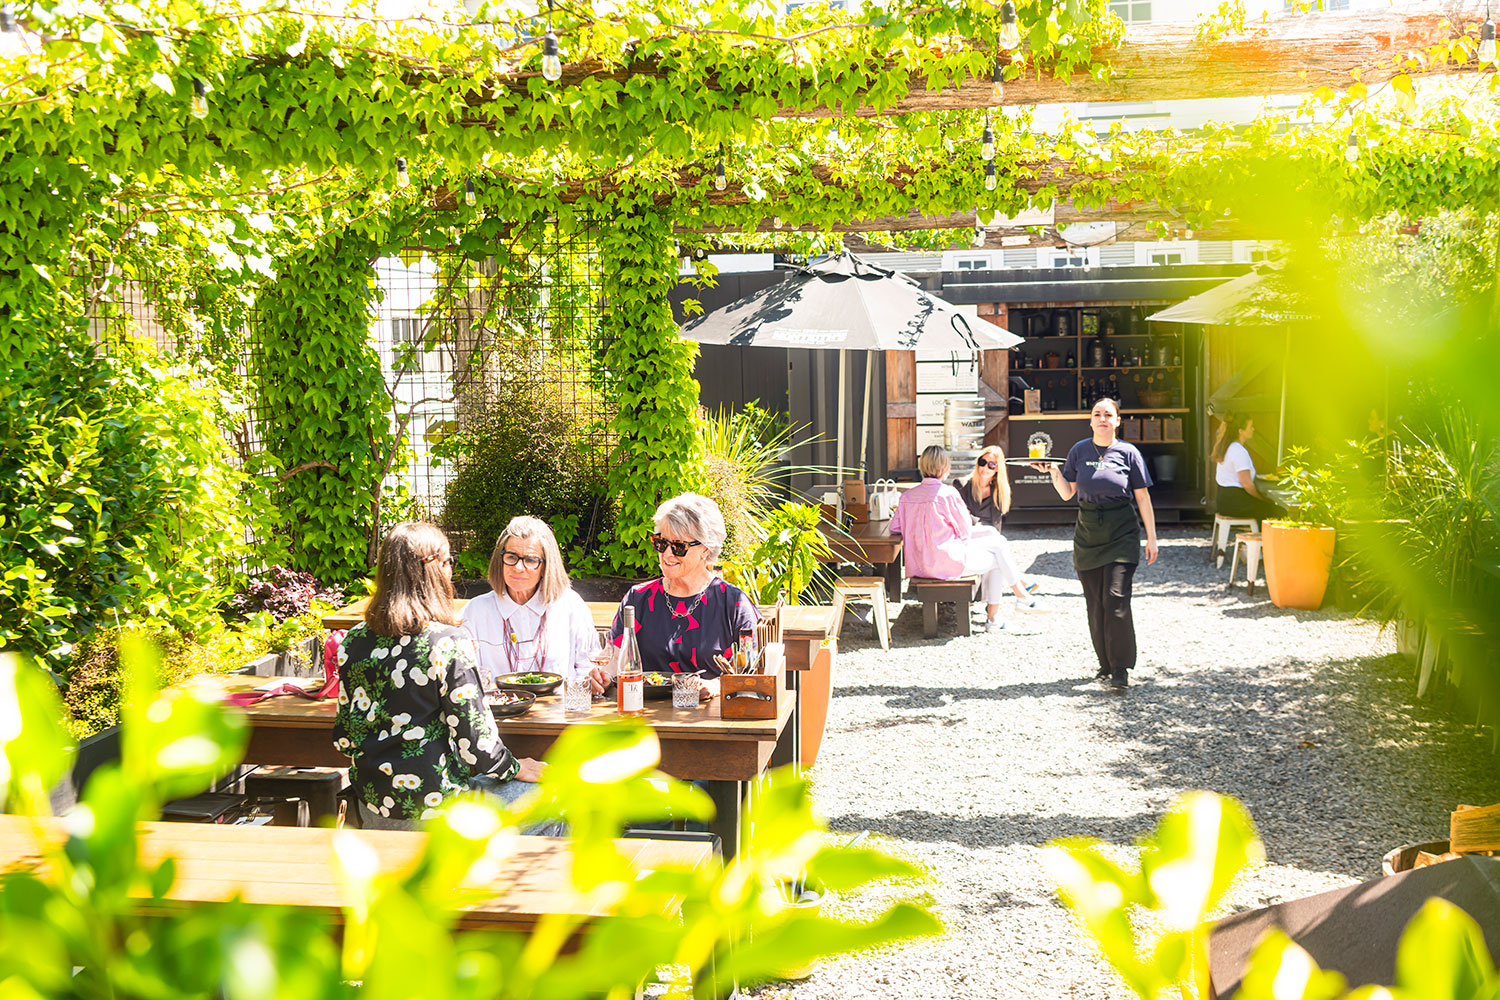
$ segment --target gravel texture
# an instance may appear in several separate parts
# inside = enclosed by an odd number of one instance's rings
[[[1180,792],[1206,787],[1244,800],[1266,843],[1267,861],[1235,886],[1229,909],[1252,908],[1378,876],[1382,853],[1403,843],[1446,838],[1448,814],[1455,804],[1500,802],[1500,775],[1487,738],[1430,703],[1414,703],[1410,668],[1374,624],[1336,612],[1290,612],[1273,608],[1261,587],[1252,599],[1208,561],[1207,531],[1167,528],[1158,564],[1138,571],[1133,604],[1141,656],[1127,695],[1112,694],[1096,684],[1081,592],[1071,566],[1071,528],[1035,528],[1006,532],[1025,575],[1040,582],[1049,613],[1010,615],[1019,631],[958,637],[952,610],[944,608],[937,639],[922,639],[920,604],[901,607],[889,653],[880,650],[867,623],[845,623],[826,740],[813,776],[818,807],[835,832],[862,832],[931,871],[925,890],[949,928],[946,937],[825,963],[806,981],[762,989],[765,998],[956,997],[1126,997],[1128,992],[1071,923],[1038,863],[1039,847],[1055,837],[1083,835],[1117,844],[1123,859]],[[865,913],[914,887],[897,885],[833,903],[834,912]]]

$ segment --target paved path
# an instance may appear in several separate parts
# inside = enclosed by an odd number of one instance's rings
[[[1037,863],[1038,847],[1053,837],[1082,834],[1126,846],[1153,828],[1161,811],[1182,791],[1208,787],[1246,801],[1266,842],[1269,860],[1235,889],[1235,909],[1299,896],[1378,875],[1382,852],[1400,843],[1445,837],[1448,811],[1458,802],[1500,802],[1500,770],[1486,740],[1425,703],[1412,707],[1410,671],[1375,625],[1334,612],[1292,614],[1222,585],[1226,572],[1208,564],[1206,532],[1167,531],[1160,561],[1137,576],[1135,608],[1142,660],[1127,696],[1110,695],[1090,680],[1096,667],[1086,630],[1081,592],[1070,565],[1070,530],[1047,528],[1008,532],[1023,571],[1040,582],[1052,614],[1012,616],[1023,632],[955,637],[951,618],[937,640],[921,639],[919,606],[907,604],[896,623],[892,652],[883,654],[866,627],[846,626],[823,755],[814,771],[817,804],[836,832],[866,831],[932,871],[928,890],[951,930],[947,938],[827,964],[806,982],[764,991],[766,997],[1126,997],[1127,993],[1069,924]],[[840,906],[856,912],[879,904],[879,893]]]

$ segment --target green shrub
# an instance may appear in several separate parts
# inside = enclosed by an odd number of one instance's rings
[[[0,582],[0,647],[21,648],[61,664],[70,648],[99,625],[130,619],[157,619],[189,632],[211,619],[230,589],[232,573],[246,547],[240,500],[245,484],[216,425],[219,408],[215,387],[196,382],[190,370],[161,366],[148,345],[123,344],[107,355],[82,339],[66,338],[30,356],[26,366],[0,372],[0,548],[6,554]]]
[[[596,570],[599,538],[612,534],[616,511],[603,470],[602,457],[594,453],[593,437],[578,423],[576,413],[589,407],[588,401],[577,398],[588,389],[564,388],[577,383],[559,378],[533,378],[502,385],[491,411],[493,418],[484,425],[460,432],[443,445],[443,454],[456,463],[456,474],[446,490],[440,523],[449,532],[461,570],[482,576],[496,538],[512,517],[528,513],[550,524],[573,572]]]

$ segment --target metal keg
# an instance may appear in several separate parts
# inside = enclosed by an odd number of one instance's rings
[[[944,446],[950,454],[954,468],[960,468],[964,462],[972,464],[983,447],[986,415],[984,398],[976,397],[948,398],[944,403]]]

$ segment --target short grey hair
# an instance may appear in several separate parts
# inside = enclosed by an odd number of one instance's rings
[[[685,493],[663,502],[654,514],[653,520],[658,531],[669,527],[679,538],[700,541],[707,551],[708,562],[716,562],[727,538],[725,522],[719,507],[712,499],[696,493]]]
[[[951,460],[945,449],[938,445],[929,445],[920,455],[918,461],[918,470],[923,477],[930,478],[942,478],[951,468]]]

